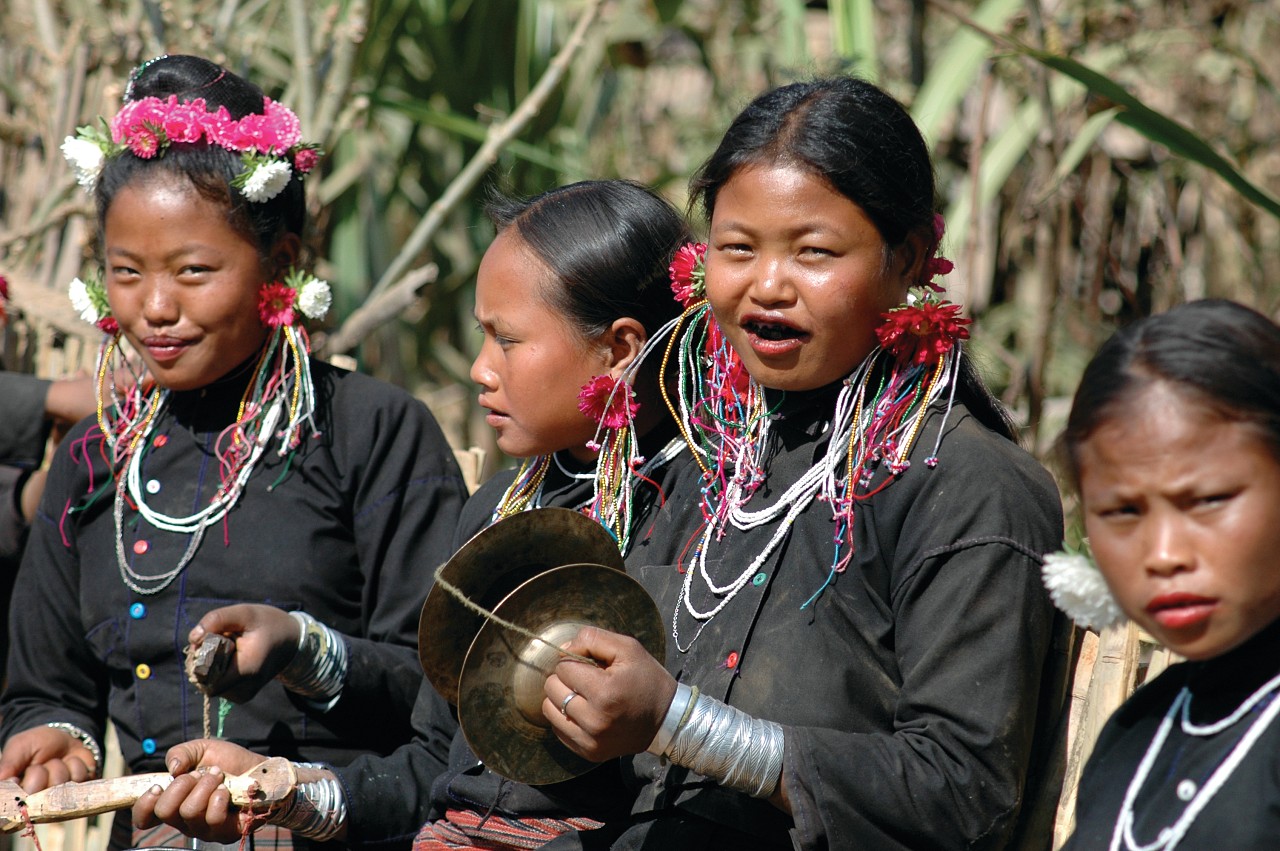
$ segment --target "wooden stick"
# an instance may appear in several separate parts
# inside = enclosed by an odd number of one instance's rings
[[[0,831],[8,833],[22,829],[28,823],[45,823],[66,821],[130,807],[154,786],[167,787],[174,778],[167,773],[150,773],[76,783],[64,783],[29,795],[13,780],[0,782]],[[227,775],[223,782],[230,792],[232,803],[241,808],[264,813],[289,800],[297,785],[296,769],[286,758],[269,758],[243,775]]]

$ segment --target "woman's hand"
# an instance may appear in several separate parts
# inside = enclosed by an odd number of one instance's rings
[[[93,779],[96,775],[97,767],[92,752],[79,740],[65,731],[54,727],[40,726],[17,733],[6,742],[0,757],[0,780],[17,779],[25,792],[31,794],[49,787],[72,781],[77,782]]]
[[[190,646],[198,646],[208,634],[220,634],[235,641],[235,651],[226,672],[214,682],[206,683],[211,693],[236,702],[247,702],[268,682],[283,670],[296,654],[300,636],[299,622],[282,610],[273,606],[256,604],[238,604],[215,609],[207,613],[188,635]]]
[[[231,804],[230,793],[223,783],[224,774],[244,774],[263,761],[262,756],[230,742],[219,740],[197,740],[172,747],[166,754],[166,765],[175,779],[165,788],[154,787],[135,802],[132,812],[133,826],[144,829],[167,824],[187,835],[206,841],[228,843],[237,841],[251,821],[251,816]]]
[[[546,681],[543,713],[566,746],[586,759],[597,762],[645,751],[659,728],[675,694],[676,682],[659,661],[655,659],[633,638],[590,626],[581,629],[576,637],[563,649],[597,660],[602,667],[593,666],[568,657],[563,658]]]

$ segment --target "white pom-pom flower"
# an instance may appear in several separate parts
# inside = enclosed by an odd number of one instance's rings
[[[244,181],[242,191],[247,199],[255,203],[263,203],[275,197],[285,188],[292,176],[292,167],[286,162],[279,160],[258,161]]]
[[[64,157],[73,167],[77,182],[88,192],[92,192],[101,173],[105,159],[103,149],[95,142],[74,136],[67,136],[60,147]]]
[[[69,287],[69,297],[73,306],[79,313],[82,320],[92,324],[98,322],[102,317],[89,292],[88,285],[77,276],[72,281]]]
[[[1042,579],[1055,605],[1079,625],[1100,630],[1124,621],[1125,616],[1095,564],[1084,554],[1057,552],[1045,555],[1043,560]]]
[[[319,319],[327,313],[332,303],[331,289],[326,281],[311,277],[301,288],[298,295],[298,306],[302,313],[309,319]]]

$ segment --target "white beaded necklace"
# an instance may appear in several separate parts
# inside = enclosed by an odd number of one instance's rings
[[[1190,720],[1191,691],[1184,686],[1174,700],[1157,730],[1129,784],[1112,837],[1109,851],[1120,851],[1122,846],[1130,851],[1172,851],[1185,836],[1195,819],[1225,783],[1280,712],[1280,699],[1275,699],[1266,707],[1190,801],[1178,819],[1171,825],[1160,830],[1155,841],[1145,845],[1139,843],[1133,835],[1134,805],[1136,798],[1172,728],[1175,718],[1181,715],[1181,730],[1190,735],[1205,736],[1221,732],[1239,721],[1269,694],[1280,688],[1280,676],[1276,676],[1261,686],[1226,718],[1208,725],[1193,725]]]
[[[198,549],[206,528],[220,521],[236,503],[271,437],[282,414],[285,400],[277,397],[268,409],[254,441],[250,456],[229,485],[221,488],[206,508],[185,517],[166,515],[147,505],[141,478],[142,451],[133,452],[126,463],[124,487],[117,485],[114,504],[116,554],[122,580],[131,590],[141,595],[153,595],[167,588],[189,563]],[[188,545],[175,567],[163,573],[151,575],[137,573],[129,563],[123,543],[125,495],[126,490],[142,518],[156,528],[173,533],[191,535]],[[151,419],[140,438],[139,447],[146,446],[159,416]]]
[[[725,608],[760,569],[788,535],[794,522],[820,492],[824,500],[836,503],[843,476],[840,468],[845,464],[854,428],[858,428],[858,446],[862,446],[878,412],[864,406],[872,369],[881,350],[875,349],[844,383],[838,394],[829,431],[830,435],[824,454],[789,487],[772,506],[749,512],[745,507],[755,488],[750,479],[755,471],[761,469],[769,441],[771,417],[758,417],[750,423],[751,437],[736,444],[732,477],[722,498],[729,510],[713,512],[741,531],[750,530],[783,518],[763,549],[733,580],[723,585],[717,584],[708,571],[707,554],[714,540],[724,534],[724,521],[707,523],[694,556],[694,562],[685,572],[672,621],[672,636],[680,652],[688,652],[711,620]],[[915,414],[887,436],[895,439],[924,417],[931,403],[957,380],[953,370],[944,370],[944,380],[935,383]],[[715,606],[703,612],[694,605],[691,594],[695,575],[699,576],[712,594],[719,598]],[[688,644],[682,644],[679,629],[681,607],[700,624]],[[862,418],[855,423],[855,415],[861,408]],[[903,456],[889,462],[902,464]]]

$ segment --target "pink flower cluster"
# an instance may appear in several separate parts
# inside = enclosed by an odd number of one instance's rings
[[[232,119],[225,105],[210,113],[203,98],[180,102],[175,94],[165,99],[150,97],[126,103],[111,122],[112,140],[129,148],[137,157],[152,158],[168,143],[191,143],[206,138],[212,143],[232,151],[284,155],[301,142],[301,129],[298,117],[286,107],[268,98],[264,99],[265,114],[249,114],[238,120]],[[315,152],[305,148],[297,152],[310,151],[310,159],[298,156],[297,168],[304,173],[315,163]]]
[[[668,269],[673,293],[677,301],[686,308],[703,297],[705,292],[705,259],[707,248],[706,243],[686,243],[677,251]]]
[[[606,428],[615,429],[623,427],[635,416],[640,406],[635,400],[632,388],[626,383],[606,374],[594,376],[580,391],[578,406],[580,411],[591,420],[600,424]]]

